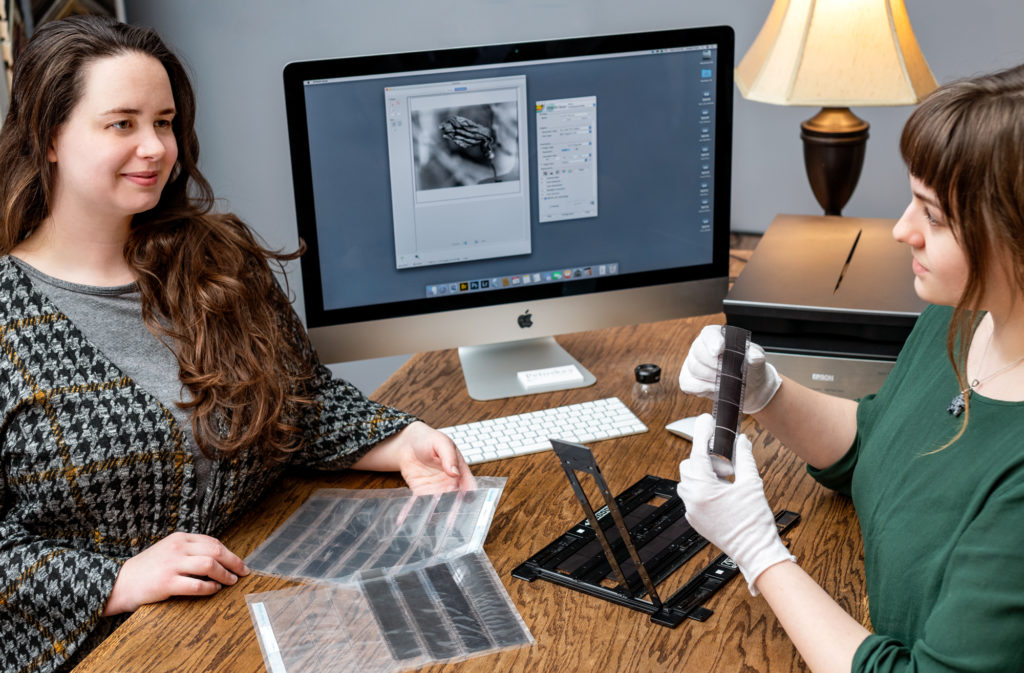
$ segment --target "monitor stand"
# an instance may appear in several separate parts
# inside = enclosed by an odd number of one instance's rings
[[[460,347],[458,351],[468,392],[471,398],[484,401],[588,386],[596,383],[596,378],[551,337],[514,341],[476,346]],[[571,378],[564,376],[557,368],[574,367],[579,374]],[[520,372],[538,372],[521,378]],[[527,379],[530,384],[524,385],[523,378]],[[537,370],[556,370],[549,373]]]

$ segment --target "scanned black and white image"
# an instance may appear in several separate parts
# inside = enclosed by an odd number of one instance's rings
[[[411,119],[416,185],[417,191],[514,181],[519,179],[518,113],[515,101],[507,101],[448,108],[440,108],[412,111]]]
[[[450,263],[530,253],[530,182],[528,157],[528,116],[525,74],[512,74],[500,77],[449,79],[383,88],[384,117],[387,130],[389,170],[397,268]]]

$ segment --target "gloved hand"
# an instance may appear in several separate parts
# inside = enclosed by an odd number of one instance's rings
[[[719,359],[724,348],[724,338],[721,331],[721,326],[706,326],[693,342],[683,365],[679,378],[680,389],[685,392],[712,399],[716,391],[716,376],[718,369]],[[751,414],[759,412],[770,402],[780,386],[782,381],[774,366],[767,362],[763,348],[756,344],[750,343],[745,356],[747,365],[745,392],[741,408],[742,413]]]
[[[728,555],[739,567],[753,596],[759,594],[754,584],[762,572],[771,566],[783,561],[795,561],[778,534],[773,514],[764,495],[762,481],[752,454],[751,444],[745,435],[738,435],[734,447],[735,481],[731,483],[718,478],[714,472],[707,449],[715,425],[711,414],[702,414],[695,423],[691,456],[680,463],[680,480],[677,490],[685,505],[687,520],[695,530]]]

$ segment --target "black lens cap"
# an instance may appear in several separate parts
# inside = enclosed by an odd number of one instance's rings
[[[656,383],[660,381],[661,373],[661,369],[659,365],[648,363],[637,365],[634,371],[637,383]]]

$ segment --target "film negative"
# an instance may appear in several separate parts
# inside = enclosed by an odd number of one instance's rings
[[[483,551],[475,552],[395,574],[381,575],[374,571],[356,581],[343,583],[319,582],[293,588],[245,595],[268,673],[320,673],[324,671],[357,671],[361,673],[397,673],[432,664],[461,661],[467,658],[531,644],[534,640]]]
[[[708,447],[715,473],[722,479],[732,479],[734,474],[733,456],[734,442],[739,431],[742,404],[745,391],[746,365],[746,353],[751,334],[748,330],[728,325],[723,325],[724,348],[720,358],[716,381],[716,393],[713,405],[713,414],[715,421],[715,428]]]
[[[341,581],[372,571],[392,573],[398,569],[456,555],[481,547],[504,484],[504,478],[482,477],[477,479],[477,489],[416,496],[407,489],[378,489],[371,491],[351,491],[343,489],[319,489],[263,543],[244,560],[250,568],[271,574],[315,580]]]

